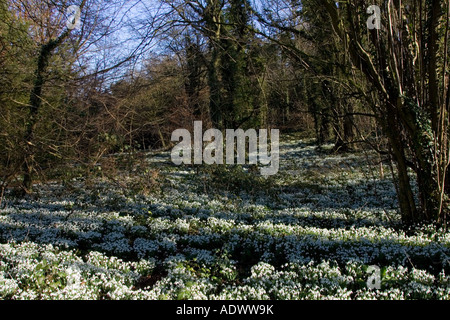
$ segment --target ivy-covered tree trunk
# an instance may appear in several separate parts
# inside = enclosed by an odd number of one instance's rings
[[[396,116],[392,116],[383,118],[379,120],[384,132],[388,138],[392,156],[397,168],[397,177],[395,178],[395,183],[397,183],[397,194],[399,206],[403,221],[408,224],[413,223],[417,218],[418,213],[410,177],[408,174],[408,164],[402,140],[402,136],[401,129],[397,121]],[[394,114],[395,110],[390,103],[385,107],[391,110],[391,114]]]
[[[42,45],[38,59],[37,66],[35,72],[35,79],[33,88],[30,94],[28,120],[27,120],[24,139],[25,143],[23,166],[23,177],[22,188],[24,193],[28,193],[32,192],[33,177],[35,162],[35,151],[34,136],[40,110],[42,103],[42,94],[44,82],[45,82],[44,75],[48,66],[52,53],[64,40],[69,34],[69,30],[66,30],[59,38],[50,40],[48,43]]]
[[[45,42],[41,44],[34,75],[35,76],[33,86],[30,93],[29,102],[29,111],[25,129],[25,134],[24,139],[25,143],[25,147],[22,167],[23,173],[22,189],[24,194],[32,192],[33,176],[36,164],[35,159],[36,154],[38,151],[36,148],[35,134],[43,99],[43,87],[46,81],[45,76],[47,69],[54,51],[62,45],[69,36],[72,29],[68,27],[60,31],[60,35],[57,37],[51,37]],[[87,0],[82,0],[79,7],[80,12],[83,10],[86,4]],[[50,29],[49,29],[47,34],[51,34]]]
[[[384,26],[378,30],[359,23],[362,12],[360,7],[350,3],[336,5],[333,0],[320,0],[328,13],[336,35],[345,43],[352,64],[365,75],[367,82],[377,90],[381,106],[372,106],[374,112],[380,116],[379,122],[389,139],[393,157],[397,166],[399,204],[404,222],[411,223],[429,220],[445,224],[449,210],[449,198],[445,188],[445,184],[449,160],[447,141],[448,127],[447,114],[448,110],[448,80],[446,76],[450,71],[447,64],[449,25],[449,1],[427,0],[420,6],[415,5],[406,9],[402,2],[385,2],[381,9]],[[414,171],[418,189],[418,198],[413,195],[408,168]],[[421,206],[416,208],[415,203],[416,198]],[[373,3],[365,2],[363,8]],[[442,19],[445,11],[447,19]]]
[[[221,93],[220,72],[220,41],[222,33],[222,25],[223,15],[220,1],[216,0],[208,0],[203,17],[205,21],[206,28],[205,32],[209,42],[210,60],[208,66],[208,84],[210,91],[210,116],[212,124],[216,128],[223,128],[223,113]]]
[[[438,182],[439,176],[437,169],[437,165],[434,153],[435,147],[435,137],[432,128],[432,122],[428,119],[423,110],[421,110],[413,100],[409,98],[404,98],[402,106],[403,114],[403,118],[409,129],[412,142],[411,148],[414,152],[416,165],[417,184],[419,189],[420,202],[422,206],[422,213],[417,217],[416,221],[427,220],[440,222],[445,212],[441,212],[440,203],[441,199],[440,186]]]
[[[190,38],[190,36],[186,36],[186,73],[185,88],[189,106],[193,111],[193,115],[196,117],[202,117],[202,112],[200,102],[200,93],[202,82],[201,76],[202,70],[202,56],[201,50],[199,45]]]

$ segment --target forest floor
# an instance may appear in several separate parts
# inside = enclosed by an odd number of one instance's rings
[[[7,194],[0,211],[0,298],[5,299],[346,299],[450,299],[450,234],[429,224],[406,228],[401,224],[389,167],[384,163],[382,177],[376,155],[369,152],[331,154],[331,145],[318,150],[311,141],[285,138],[280,147],[280,169],[277,175],[264,178],[253,167],[228,166],[177,167],[170,164],[170,152],[150,153],[141,156],[139,166],[116,171],[114,165],[98,167],[98,174],[88,179],[83,176],[38,185],[34,196],[19,200]],[[117,164],[119,160],[111,157],[110,162]]]

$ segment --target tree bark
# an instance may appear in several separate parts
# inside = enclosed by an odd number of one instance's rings
[[[26,126],[24,139],[25,143],[23,166],[23,177],[22,188],[24,193],[32,193],[32,188],[35,158],[34,141],[34,136],[39,114],[42,104],[42,93],[44,82],[44,76],[49,63],[53,50],[59,46],[69,34],[68,30],[57,39],[51,40],[47,43],[42,45],[38,59],[37,67],[35,71],[35,79],[32,91],[31,90],[29,101],[29,109],[28,120]]]

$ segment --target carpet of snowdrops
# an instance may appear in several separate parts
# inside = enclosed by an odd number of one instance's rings
[[[0,299],[7,299],[327,299],[450,299],[450,233],[429,225],[404,228],[399,221],[394,185],[386,165],[381,179],[379,165],[374,165],[375,155],[365,152],[338,155],[322,151],[306,141],[285,139],[280,148],[280,170],[276,176],[264,178],[256,171],[246,167],[197,168],[172,166],[168,152],[147,155],[148,167],[159,172],[161,188],[151,193],[127,192],[118,184],[103,178],[87,186],[83,178],[73,179],[70,184],[48,183],[37,186],[37,195],[24,200],[6,196],[0,211]],[[378,287],[371,285],[374,274],[367,271],[370,266],[378,267]]]

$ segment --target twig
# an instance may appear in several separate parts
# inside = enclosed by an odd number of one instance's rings
[[[2,205],[4,197],[5,190],[6,186],[3,184],[1,186],[0,201],[0,208],[2,208]]]
[[[406,258],[412,266],[415,270],[416,268],[412,262],[410,258],[405,249],[403,249],[404,254],[405,252]],[[405,262],[405,259],[404,260]]]

